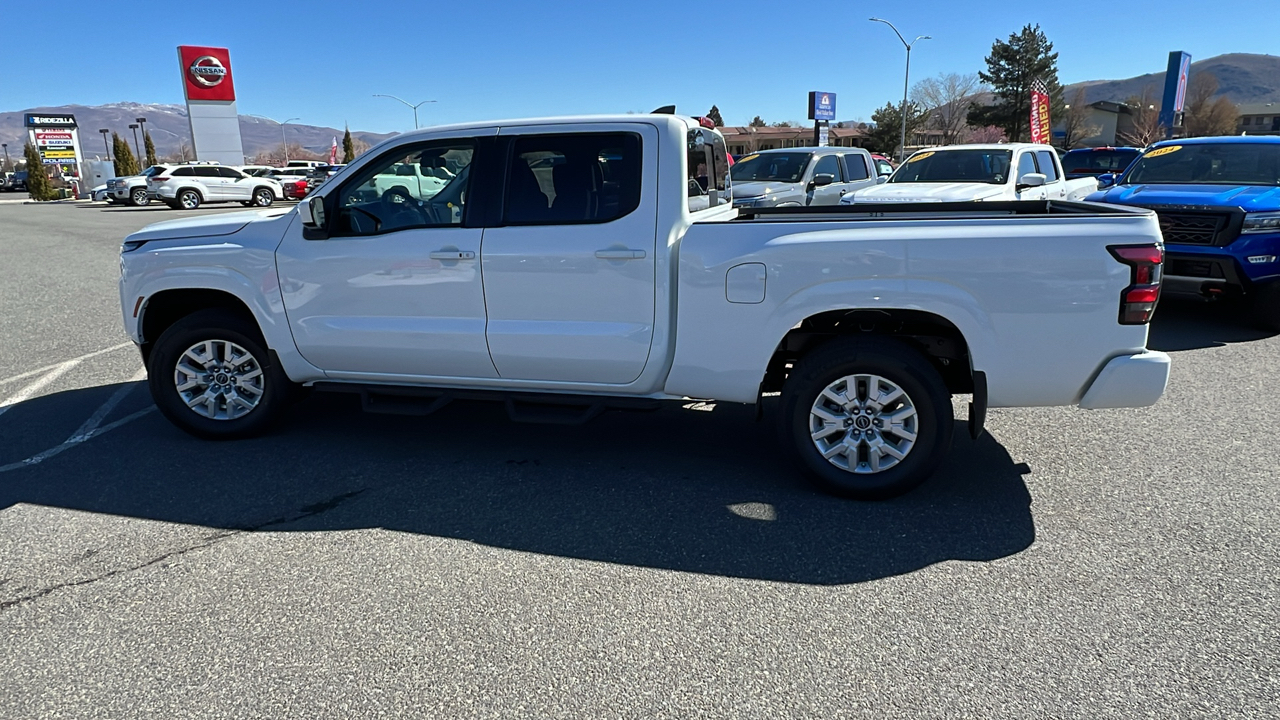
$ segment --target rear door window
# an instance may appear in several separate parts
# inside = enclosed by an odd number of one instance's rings
[[[209,166],[204,166],[193,168],[194,175],[198,177],[214,178],[221,177],[218,168]]]
[[[857,154],[845,154],[844,158],[847,174],[846,179],[851,182],[868,179],[868,173],[866,164],[863,157]]]
[[[527,135],[515,139],[506,185],[504,220],[507,225],[573,224],[609,222],[628,215],[639,206],[641,194],[641,137],[634,133],[576,133],[560,135]]]

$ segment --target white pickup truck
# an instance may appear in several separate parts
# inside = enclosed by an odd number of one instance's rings
[[[840,200],[842,204],[900,202],[941,202],[1037,200],[1083,200],[1098,189],[1096,179],[1091,177],[1066,180],[1056,151],[1049,145],[1025,143],[950,146],[919,151],[907,159],[885,183],[856,191]]]
[[[366,152],[295,209],[250,211],[163,222],[130,235],[123,242],[120,287],[125,329],[142,351],[154,400],[167,417],[189,433],[208,438],[242,437],[264,431],[300,386],[358,393],[370,411],[428,412],[455,398],[501,398],[514,420],[578,421],[607,409],[691,398],[750,404],[778,391],[785,444],[826,490],[858,498],[887,497],[910,489],[934,472],[951,442],[953,394],[972,394],[969,431],[978,436],[987,407],[1077,405],[1087,408],[1139,407],[1154,403],[1164,391],[1170,359],[1145,348],[1148,321],[1158,298],[1162,252],[1160,230],[1152,212],[1111,206],[1047,202],[735,210],[723,138],[686,117],[655,114],[511,121],[437,127],[397,136]],[[444,158],[454,170],[446,183],[378,185],[377,179],[412,163],[429,176]],[[688,188],[709,168],[705,190],[691,197]]]

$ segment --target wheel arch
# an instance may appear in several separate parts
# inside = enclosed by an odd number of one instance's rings
[[[271,345],[258,319],[247,303],[235,294],[222,289],[206,288],[174,288],[158,291],[147,297],[140,308],[138,320],[138,334],[141,340],[140,347],[145,363],[149,363],[151,351],[157,338],[176,322],[200,310],[219,309],[225,310],[247,321],[257,328],[269,349]]]

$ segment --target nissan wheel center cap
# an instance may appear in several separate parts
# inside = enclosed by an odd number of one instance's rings
[[[227,71],[218,58],[207,55],[197,58],[188,69],[192,79],[197,85],[207,88],[211,88],[220,84],[227,75]]]

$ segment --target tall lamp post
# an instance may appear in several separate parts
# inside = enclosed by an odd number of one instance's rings
[[[135,123],[127,125],[133,132],[135,143],[135,147],[136,159],[139,164],[141,164],[142,156],[138,139],[138,135],[137,131],[140,124]]]
[[[913,46],[917,41],[932,39],[929,35],[918,36],[909,44],[902,35],[892,23],[883,19],[872,17],[870,21],[884,23],[892,29],[906,48],[906,71],[904,75],[904,90],[901,111],[901,134],[899,156],[900,163],[905,157],[905,143],[907,112],[907,101],[909,82],[910,54]]]
[[[7,143],[0,143],[3,148],[4,153],[5,161],[4,169],[7,171],[9,167],[11,167],[9,156],[7,149]]]
[[[135,122],[139,124],[142,129],[143,138],[146,139],[146,132],[145,128],[146,118],[144,117],[135,118]],[[139,163],[140,165],[144,162],[145,158],[140,154],[139,157]]]
[[[418,119],[418,108],[424,104],[438,102],[435,100],[425,100],[420,102],[415,105],[393,95],[378,94],[374,94],[374,97],[383,97],[396,100],[409,107],[414,111],[414,117],[415,129],[419,128]]]
[[[290,122],[301,119],[299,117],[295,117],[284,120],[286,121],[280,123],[282,135],[282,145],[285,165],[287,166],[288,160],[287,140],[285,134],[285,125]]]
[[[106,160],[111,161],[110,151],[110,147],[107,141],[107,135],[111,130],[103,128],[98,130],[102,135],[104,142],[104,150],[106,154]]]

